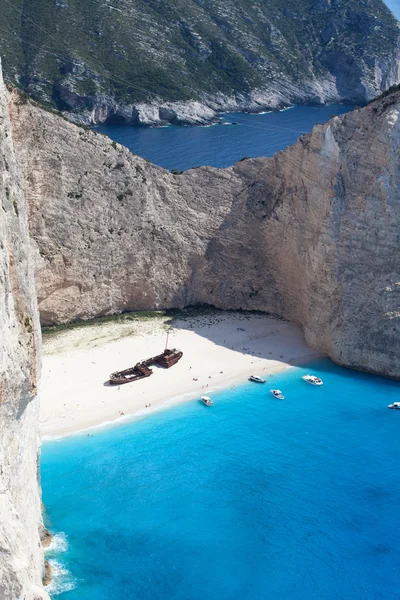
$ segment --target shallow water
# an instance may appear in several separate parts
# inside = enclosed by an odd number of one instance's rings
[[[51,559],[58,561],[58,572],[51,591],[58,600],[144,600],[254,600],[258,599],[299,600],[399,600],[400,574],[397,564],[400,526],[397,508],[400,500],[400,472],[397,459],[400,412],[387,410],[388,403],[399,399],[400,384],[343,369],[326,360],[315,363],[310,369],[296,368],[273,376],[265,385],[247,383],[234,389],[213,394],[213,409],[194,401],[121,426],[44,444],[42,455],[42,484],[49,528],[61,533]],[[312,387],[299,378],[309,369],[324,378],[323,388]],[[279,387],[285,393],[285,401],[275,400],[269,393],[269,387]]]
[[[349,111],[354,107],[349,105],[331,105],[322,107],[304,106],[295,107],[281,111],[255,115],[239,113],[227,113],[222,115],[228,125],[215,125],[207,127],[180,127],[172,126],[160,128],[149,128],[118,125],[100,125],[96,129],[118,142],[126,146],[133,152],[164,168],[182,170],[188,169],[196,166],[209,165],[217,167],[227,167],[244,157],[270,156],[292,144],[303,134],[310,131],[317,122],[326,122],[334,114],[341,114]]]

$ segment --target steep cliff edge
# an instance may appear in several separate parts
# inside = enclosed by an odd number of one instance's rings
[[[365,107],[316,127],[292,147],[274,157],[244,160],[227,169],[199,168],[177,176],[148,163],[106,138],[75,126],[28,103],[14,107],[13,133],[24,174],[31,233],[35,245],[38,300],[43,324],[50,324],[125,310],[177,307],[203,302],[223,308],[256,309],[276,313],[302,325],[310,345],[328,353],[338,363],[400,378],[400,247],[398,233],[400,229],[399,190],[400,92],[395,92]]]
[[[88,123],[110,121],[136,124],[187,123],[203,123],[215,118],[217,112],[229,110],[262,110],[295,104],[336,102],[363,103],[400,80],[400,35],[399,24],[382,0],[240,0],[143,0],[112,2],[21,0],[4,0],[0,5],[0,42],[6,77],[36,99],[61,110],[72,120]]]
[[[0,191],[2,206],[0,213],[0,599],[5,600],[43,600],[49,598],[41,586],[44,562],[39,533],[42,527],[41,512],[41,502],[38,479],[38,403],[37,388],[40,352],[39,328],[35,289],[30,257],[30,249],[25,202],[12,144],[6,92],[0,73]]]
[[[363,108],[319,126],[286,151],[270,159],[247,159],[228,169],[199,168],[177,176],[150,164],[102,136],[77,127],[14,96],[11,103],[0,78],[0,305],[0,599],[49,600],[42,587],[43,557],[39,533],[42,527],[38,471],[38,383],[40,356],[39,329],[24,192],[27,197],[40,310],[45,324],[126,310],[179,306],[203,302],[226,308],[256,309],[280,314],[302,325],[309,343],[342,364],[400,378],[400,158],[400,91],[394,92]]]

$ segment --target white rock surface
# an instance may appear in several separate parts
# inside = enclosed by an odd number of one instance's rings
[[[105,137],[80,128],[29,104],[14,107],[13,131],[23,172],[36,258],[36,278],[42,323],[49,324],[130,310],[153,309],[204,303],[227,309],[252,309],[276,313],[303,326],[309,344],[346,365],[400,378],[400,247],[398,235],[400,224],[399,120],[400,92],[396,92],[368,106],[320,125],[290,148],[272,158],[243,160],[227,170],[205,167],[174,175],[141,159]]]
[[[117,103],[114,98],[101,93],[92,99],[95,108],[85,109],[80,106],[78,110],[66,111],[63,115],[73,122],[83,124],[94,124],[103,123],[107,121],[138,125],[159,126],[170,123],[188,125],[203,125],[217,121],[221,112],[259,112],[267,110],[275,110],[294,105],[314,104],[319,105],[339,103],[363,104],[377,96],[380,92],[400,82],[400,40],[391,54],[384,59],[373,58],[374,69],[364,64],[359,73],[344,73],[347,69],[343,66],[343,76],[339,77],[331,73],[311,77],[296,84],[283,75],[278,75],[265,87],[231,95],[221,93],[209,94],[200,94],[200,100],[174,101],[166,102],[161,99],[154,99],[150,102],[132,103]],[[338,56],[339,65],[343,56]]]
[[[39,537],[39,531],[42,527],[38,464],[38,392],[39,364],[41,352],[36,298],[31,261],[25,202],[12,144],[6,92],[0,72],[0,191],[2,206],[0,213],[0,596],[1,600],[43,600],[49,598],[41,586],[44,564],[43,552]]]

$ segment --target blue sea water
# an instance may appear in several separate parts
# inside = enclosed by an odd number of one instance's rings
[[[215,405],[209,409],[196,400],[123,425],[44,444],[42,454],[42,484],[49,528],[58,535],[58,547],[51,557],[58,562],[59,572],[51,589],[58,600],[398,600],[400,596],[400,571],[398,561],[400,530],[400,472],[397,455],[400,426],[400,412],[387,410],[387,404],[400,398],[400,383],[339,368],[326,359],[306,368],[295,368],[272,376],[265,386],[248,382],[235,388],[212,394]],[[312,387],[299,378],[310,370],[324,378],[323,388]],[[269,387],[279,387],[285,393],[285,401],[275,400],[269,393]]]
[[[321,107],[311,106],[298,106],[278,112],[259,114],[228,113],[221,115],[227,124],[204,127],[187,127],[171,126],[160,128],[150,128],[108,124],[98,125],[97,130],[129,148],[133,152],[166,169],[186,170],[196,166],[209,165],[216,167],[227,167],[244,157],[270,156],[292,144],[303,134],[310,131],[317,122],[326,122],[334,114],[341,114],[352,110],[353,106],[347,105],[330,105]]]

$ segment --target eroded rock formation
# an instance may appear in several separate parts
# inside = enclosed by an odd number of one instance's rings
[[[114,122],[136,124],[186,123],[195,124],[216,120],[218,112],[237,110],[257,111],[297,104],[346,102],[360,104],[400,81],[399,61],[400,51],[399,24],[382,0],[314,0],[248,2],[244,0],[184,0],[119,2],[117,7],[106,2],[79,3],[62,0],[47,3],[40,0],[8,0],[0,4],[0,40],[6,77],[36,99],[62,111],[71,120],[82,123]]]
[[[2,206],[0,213],[0,596],[1,600],[41,600],[49,597],[41,587],[44,564],[39,532],[42,527],[41,510],[38,476],[38,386],[40,348],[38,315],[28,232],[25,202],[11,137],[6,92],[0,73],[0,191]]]
[[[206,303],[223,308],[256,309],[276,313],[302,325],[310,345],[328,353],[335,361],[349,366],[400,377],[400,296],[399,125],[400,93],[396,92],[363,108],[320,125],[290,148],[272,158],[247,159],[225,170],[205,167],[174,175],[150,164],[105,137],[79,128],[28,103],[14,107],[13,131],[24,176],[36,262],[36,277],[42,322],[48,324],[128,310],[152,309]]]

